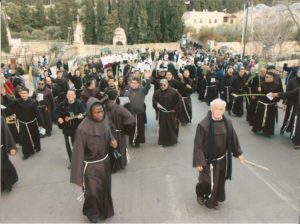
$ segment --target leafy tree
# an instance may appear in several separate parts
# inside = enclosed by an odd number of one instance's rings
[[[24,26],[28,25],[26,26],[31,26],[33,25],[30,20],[30,19],[33,15],[32,16],[32,11],[26,2],[26,0],[20,0],[20,9],[19,13],[21,21],[22,21],[22,25]]]
[[[1,50],[7,53],[11,52],[10,51],[10,48],[8,40],[6,25],[5,21],[4,20],[2,14],[1,16],[1,26],[2,24],[1,31]]]
[[[44,9],[44,7],[41,1],[39,1],[35,6],[35,11],[33,13],[34,20],[33,27],[35,28],[42,29],[46,24],[46,19]]]
[[[19,32],[22,31],[22,21],[20,15],[20,7],[17,5],[11,2],[10,1],[7,5],[6,3],[5,12],[8,17],[8,25],[12,32],[13,31]]]
[[[53,5],[52,8],[51,6],[47,13],[47,24],[50,26],[54,26],[58,25],[58,20],[56,12],[55,8],[56,9],[55,5],[54,7]]]

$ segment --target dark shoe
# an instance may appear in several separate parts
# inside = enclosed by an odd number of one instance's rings
[[[88,217],[88,218],[91,224],[92,223],[98,223],[98,218],[92,217]]]
[[[40,149],[35,149],[36,152],[40,152],[42,150]]]
[[[27,154],[23,156],[23,160],[26,160],[31,156]]]
[[[46,133],[46,136],[50,137],[52,134],[50,133]]]
[[[299,150],[300,149],[300,145],[295,145],[294,148],[295,150]]]

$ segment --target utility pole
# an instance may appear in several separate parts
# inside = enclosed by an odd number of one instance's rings
[[[242,60],[244,57],[245,53],[245,49],[246,43],[245,38],[247,30],[248,20],[249,3],[249,0],[246,0],[246,8],[247,6],[246,13],[245,24],[242,36],[242,48],[243,46],[242,55]],[[245,6],[244,4],[244,8],[245,10]]]

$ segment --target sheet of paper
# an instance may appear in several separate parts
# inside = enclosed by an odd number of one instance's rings
[[[129,97],[118,97],[120,101],[120,105],[124,106],[125,104],[130,103],[130,101]]]

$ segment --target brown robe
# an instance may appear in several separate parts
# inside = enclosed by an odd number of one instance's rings
[[[111,173],[109,153],[110,147],[111,133],[109,123],[109,121],[106,116],[103,121],[97,122],[91,119],[90,115],[84,119],[77,128],[74,145],[74,150],[72,155],[71,170],[71,177],[70,181],[80,186],[84,179],[84,185],[85,189],[84,193],[85,201],[83,207],[83,214],[91,218],[100,218],[105,219],[114,215],[114,211],[111,193]],[[87,107],[88,115],[92,105],[97,102],[100,102],[95,98],[91,97],[87,103]],[[95,163],[86,164],[86,161]],[[85,173],[84,172],[85,164],[86,166]],[[95,162],[95,161],[100,160],[102,161]]]
[[[117,149],[121,155],[121,159],[120,160],[112,161],[112,171],[115,172],[120,169],[124,169],[127,164],[127,157],[126,148],[127,148],[125,135],[128,129],[128,126],[132,126],[135,122],[135,118],[128,110],[114,102],[115,101],[109,101],[106,105],[107,114],[111,121],[113,125],[113,129],[114,135],[118,143],[118,149]],[[114,158],[112,159],[110,160],[114,160]]]
[[[10,191],[12,190],[12,185],[18,181],[18,177],[17,172],[14,166],[11,162],[8,156],[9,151],[12,149],[16,149],[16,146],[14,140],[6,123],[5,122],[3,117],[1,115],[1,191],[5,190],[6,189]]]
[[[175,89],[171,87],[170,87],[164,91],[160,89],[156,90],[153,96],[153,107],[158,111],[159,133],[158,145],[168,146],[173,145],[177,143],[178,133],[179,128],[178,123],[179,125],[178,118],[178,106],[180,101],[179,96],[179,95]],[[162,110],[158,108],[158,103],[168,111],[168,112]]]
[[[196,187],[196,193],[198,197],[206,198],[206,207],[213,208],[217,206],[217,202],[220,201],[221,202],[225,200],[225,191],[226,169],[227,159],[226,154],[227,150],[226,146],[227,136],[227,131],[223,120],[219,121],[214,121],[215,147],[215,153],[216,151],[215,159],[220,158],[225,155],[225,157],[213,163],[213,187],[211,192],[211,176],[210,165],[207,160],[208,156],[208,148],[209,126],[209,122],[211,114],[209,113],[198,125],[194,141],[193,167],[203,166],[203,171],[199,173],[198,183]],[[235,131],[232,126],[232,122],[227,119],[229,130],[232,130],[231,148],[233,156],[236,157],[240,156],[242,153],[239,142],[238,138]]]

